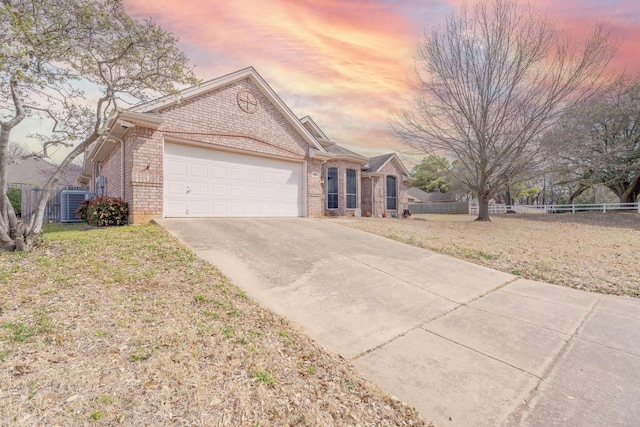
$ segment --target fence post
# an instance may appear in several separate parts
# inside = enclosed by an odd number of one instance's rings
[[[573,204],[571,205],[572,209],[572,213],[575,214],[575,204]]]

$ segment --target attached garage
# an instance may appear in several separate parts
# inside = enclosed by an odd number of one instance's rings
[[[304,164],[270,158],[181,144],[165,142],[164,153],[164,191],[163,204],[165,217],[304,217]]]

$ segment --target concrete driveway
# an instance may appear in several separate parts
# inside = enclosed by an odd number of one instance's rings
[[[509,425],[538,426],[639,425],[640,411],[640,300],[595,294],[535,282],[409,246],[340,225],[337,220],[295,219],[169,219],[157,221],[203,258],[220,268],[232,281],[260,303],[301,326],[305,332],[329,350],[341,354],[380,388],[416,407],[427,418],[433,419],[440,426],[486,426]]]

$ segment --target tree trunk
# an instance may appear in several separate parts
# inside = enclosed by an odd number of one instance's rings
[[[25,229],[22,223],[18,219],[6,193],[7,187],[7,151],[9,143],[9,136],[14,127],[21,123],[25,116],[25,112],[22,101],[18,93],[18,82],[13,78],[10,83],[10,89],[16,112],[15,116],[11,120],[4,122],[0,122],[0,244],[3,249],[12,251],[17,250],[24,250],[24,233]]]
[[[635,203],[640,193],[640,175],[637,175],[625,190],[619,194],[620,203]]]
[[[580,187],[570,195],[568,202],[568,204],[573,204],[573,200],[580,195],[589,188],[591,188],[588,186],[582,186]]]
[[[492,221],[490,220],[489,211],[489,202],[488,198],[479,196],[478,194],[478,201],[479,211],[478,216],[475,221]]]

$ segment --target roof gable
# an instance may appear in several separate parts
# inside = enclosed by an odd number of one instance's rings
[[[306,116],[299,120],[316,138],[322,138],[320,139],[330,140],[327,136],[309,115]]]
[[[293,113],[289,108],[258,73],[253,67],[249,67],[230,74],[208,81],[200,85],[185,89],[177,96],[169,96],[141,104],[132,107],[127,111],[141,113],[154,113],[172,106],[176,106],[188,99],[214,91],[225,86],[233,84],[248,78],[269,101],[286,119],[310,146],[322,152],[326,151],[313,135]]]
[[[369,171],[372,172],[378,172],[388,161],[392,156],[394,154],[392,153],[369,158]]]
[[[403,164],[398,157],[396,153],[392,153],[374,157],[369,159],[369,173],[380,172],[385,166],[391,162],[394,162],[399,170],[408,177],[410,173]]]

